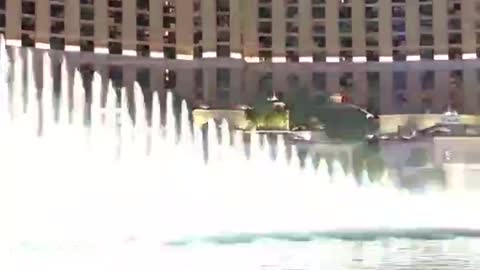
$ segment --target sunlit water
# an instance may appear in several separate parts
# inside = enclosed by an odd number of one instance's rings
[[[166,124],[161,126],[159,98],[154,94],[151,125],[147,121],[142,89],[136,84],[131,102],[125,98],[125,88],[121,92],[121,106],[117,106],[117,97],[110,81],[106,101],[102,103],[102,78],[96,73],[92,85],[92,103],[88,105],[79,72],[75,72],[72,92],[68,91],[69,79],[64,61],[62,68],[62,91],[58,100],[54,97],[52,77],[48,71],[43,73],[43,90],[38,90],[33,78],[32,53],[28,53],[25,68],[17,49],[9,62],[1,45],[0,103],[1,107],[0,160],[0,265],[6,265],[5,269],[340,269],[478,269],[479,242],[475,237],[480,226],[477,208],[480,201],[477,192],[462,190],[431,191],[421,195],[413,195],[390,185],[387,174],[380,183],[371,183],[365,173],[360,180],[345,172],[338,161],[328,164],[323,159],[317,167],[309,157],[304,168],[294,151],[290,156],[283,137],[277,137],[274,145],[263,143],[259,135],[254,132],[246,145],[241,133],[232,131],[225,122],[218,127],[213,121],[209,122],[207,134],[191,124],[186,103],[182,104],[178,134],[173,107],[173,94],[167,93]],[[49,71],[51,58],[45,53],[43,68]],[[92,117],[86,121],[86,109],[91,110]],[[136,112],[133,120],[128,111],[130,107]],[[273,160],[269,154],[274,147],[276,154]],[[208,162],[204,158],[205,149],[208,153]]]

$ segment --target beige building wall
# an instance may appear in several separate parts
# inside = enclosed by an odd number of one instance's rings
[[[65,28],[65,40],[66,50],[78,51],[80,45],[79,41],[80,35],[80,1],[72,0],[66,0],[64,8],[65,10],[65,20],[64,24]]]
[[[462,8],[461,12],[462,16],[462,49],[464,54],[476,54],[476,48],[477,46],[476,41],[477,43],[475,32],[475,22],[478,17],[475,4],[480,2],[472,1],[462,1]]]
[[[286,49],[285,45],[286,37],[286,23],[285,16],[286,10],[284,1],[272,1],[272,55],[275,62],[275,58],[284,58],[286,54]]]
[[[22,14],[21,1],[17,0],[6,0],[6,10],[9,11],[5,13],[6,19],[6,36],[7,40],[14,40],[20,43],[21,37],[21,22]]]
[[[312,62],[313,50],[314,46],[312,36],[312,22],[313,24],[312,15],[312,8],[311,1],[299,1],[299,39],[298,37],[299,43],[299,52],[300,62]]]
[[[379,22],[379,52],[380,60],[382,60],[382,57],[385,57],[385,60],[389,60],[392,56],[392,5],[391,0],[383,0],[379,2],[379,14],[378,18]]]
[[[326,46],[327,62],[329,62],[329,57],[338,57],[339,53],[339,37],[338,16],[339,14],[338,9],[339,5],[339,1],[333,0],[326,0],[326,12],[325,16],[326,30]]]
[[[242,8],[243,32],[243,51],[244,57],[249,58],[258,58],[258,29],[257,31],[258,23],[258,9],[257,0],[243,0],[241,4]]]
[[[434,50],[436,55],[448,55],[448,35],[446,30],[448,25],[447,6],[447,0],[433,0],[433,23],[434,45]]]
[[[35,13],[35,22],[36,26],[35,31],[35,47],[43,49],[49,48],[50,40],[50,0],[37,0],[35,7],[36,8]]]
[[[176,51],[177,59],[184,60],[188,60],[193,59],[193,0],[175,0],[176,10]]]
[[[230,49],[232,58],[239,58],[242,54],[242,21],[244,16],[242,13],[242,7],[244,1],[230,0]]]
[[[149,5],[150,3],[150,46],[151,56],[157,58],[163,57],[163,1],[154,0],[150,0]]]
[[[406,27],[406,46],[407,56],[410,55],[416,56],[420,54],[419,48],[420,42],[420,25],[419,0],[406,0],[406,7],[405,5],[406,11],[405,19]]]
[[[109,31],[108,27],[109,23],[108,11],[108,0],[94,0],[94,7],[95,11],[94,18],[95,30],[94,37],[95,51],[102,53],[108,53],[108,49]]]
[[[214,53],[216,56],[217,38],[217,27],[216,4],[216,0],[202,0],[201,3],[202,27],[202,40],[203,52]]]
[[[365,25],[365,8],[364,1],[352,1],[352,48],[354,57],[366,57],[366,40],[365,36],[366,32]]]
[[[137,41],[136,34],[136,1],[130,1],[122,1],[122,16],[123,14],[122,23],[122,49],[124,55],[136,55],[136,45]]]

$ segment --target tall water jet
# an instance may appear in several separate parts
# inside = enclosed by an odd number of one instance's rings
[[[181,104],[181,137],[181,141],[187,144],[191,144],[193,142],[191,126],[190,125],[189,112],[187,104],[185,100],[183,100]]]
[[[10,63],[5,47],[5,41],[3,35],[0,35],[0,128],[2,129],[6,127],[8,122],[10,121],[9,116],[11,111],[10,108],[10,100],[11,100],[9,92],[10,92],[8,82],[8,74],[10,67]]]
[[[152,113],[150,131],[149,130],[150,136],[150,154],[156,155],[157,151],[161,151],[159,143],[160,143],[159,137],[161,136],[161,111],[160,100],[158,91],[153,91],[152,96]]]
[[[13,113],[11,119],[19,119],[26,111],[25,101],[24,94],[24,82],[23,78],[24,72],[24,65],[23,61],[24,61],[21,49],[19,48],[14,48],[13,52],[14,52],[13,62],[14,66],[12,87],[11,91],[12,107],[11,112]]]
[[[171,91],[167,91],[166,102],[166,134],[167,142],[170,144],[175,143],[176,137],[176,133],[177,129],[176,127],[176,123],[173,105],[174,104],[173,95]]]
[[[77,68],[74,73],[73,86],[73,109],[74,113],[73,116],[73,121],[75,125],[79,128],[83,128],[84,125],[85,113],[86,94],[83,87],[83,80],[80,72]]]
[[[61,64],[61,74],[60,78],[61,87],[60,96],[59,107],[61,110],[59,112],[59,122],[63,124],[63,125],[68,124],[70,124],[70,105],[69,98],[70,88],[69,90],[70,84],[70,79],[68,70],[67,61],[65,57],[63,57]]]
[[[53,97],[53,80],[51,75],[52,73],[52,68],[51,59],[49,53],[45,52],[43,55],[43,85],[41,97],[42,109],[43,113],[42,116],[42,134],[49,132],[54,126],[55,119],[55,115]]]
[[[103,95],[102,78],[98,72],[94,72],[92,81],[91,82],[91,96],[92,98],[90,108],[90,115],[91,129],[95,130],[102,125],[103,120],[104,116],[104,112],[102,104],[102,93]]]
[[[38,91],[37,87],[35,83],[35,74],[33,62],[34,62],[33,51],[30,47],[27,51],[27,69],[26,73],[27,79],[27,86],[26,84],[27,92],[27,116],[24,118],[25,120],[24,124],[28,125],[37,134],[40,130],[40,121],[39,106]],[[27,120],[30,119],[30,121]]]

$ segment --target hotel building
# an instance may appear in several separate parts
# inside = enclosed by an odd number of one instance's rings
[[[299,87],[307,87],[313,96],[325,93],[341,93],[357,104],[387,114],[402,112],[440,112],[449,106],[465,113],[480,113],[479,64],[476,60],[480,53],[480,0],[168,0],[0,0],[0,31],[6,35],[7,45],[21,47],[33,47],[39,50],[51,49],[65,52],[71,64],[97,70],[106,76],[118,78],[128,87],[136,80],[146,81],[146,85],[152,89],[174,89],[193,102],[225,106],[251,102],[260,91],[267,91],[286,96]]]

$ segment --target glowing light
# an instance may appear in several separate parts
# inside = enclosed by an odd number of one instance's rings
[[[390,63],[388,62],[393,62],[393,57],[391,56],[380,56],[379,58],[379,62],[385,62]]]
[[[434,56],[434,60],[438,60],[443,61],[449,60],[449,58],[448,54],[435,54]]]
[[[260,59],[259,57],[255,57],[245,56],[244,59],[247,63],[260,63]]]
[[[465,60],[471,60],[476,59],[478,58],[476,53],[465,53],[462,55],[462,59]]]
[[[337,56],[327,56],[326,58],[326,62],[329,63],[338,63],[340,62],[340,58]]]
[[[105,47],[95,47],[94,50],[95,53],[98,54],[107,54],[109,53],[109,49]]]
[[[242,54],[240,53],[231,52],[230,54],[230,58],[235,59],[242,59]]]
[[[313,57],[309,56],[302,56],[300,57],[299,58],[299,62],[302,63],[313,63]]]
[[[272,62],[275,63],[286,63],[286,57],[282,57],[276,56],[272,58]]]
[[[21,40],[17,39],[7,39],[6,41],[6,45],[9,46],[21,47],[22,45],[22,44]]]
[[[79,52],[80,50],[80,46],[76,45],[66,45],[65,47],[65,51],[75,52]]]
[[[122,54],[126,56],[136,56],[137,54],[138,53],[134,50],[132,50],[124,49],[123,51],[122,49]]]
[[[46,43],[38,42],[35,43],[35,48],[46,50],[50,49],[50,44]]]
[[[215,58],[217,57],[217,53],[213,51],[209,51],[211,52],[203,52],[202,55],[203,58]]]
[[[367,60],[366,56],[354,56],[353,58],[353,62],[356,63],[366,63],[367,61]]]
[[[150,53],[150,56],[153,58],[164,58],[164,54],[163,52],[153,51]]]
[[[179,60],[193,60],[193,55],[189,54],[177,54],[176,59]]]
[[[420,55],[407,55],[407,56],[406,60],[409,61],[413,62],[418,61],[422,60],[421,59]]]

